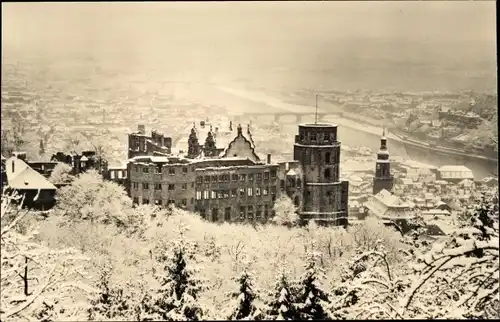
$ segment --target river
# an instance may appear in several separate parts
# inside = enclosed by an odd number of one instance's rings
[[[408,146],[394,136],[389,134],[388,137],[388,144],[391,154],[395,156],[400,156],[423,163],[437,166],[446,165],[464,165],[471,169],[477,179],[480,179],[493,174],[498,175],[498,166],[496,162],[466,158],[456,156],[438,155],[430,151],[425,151]],[[237,88],[231,88],[220,86],[216,86],[217,89],[230,95],[233,102],[237,97],[246,102],[240,106],[248,106],[249,101],[256,105],[261,105],[261,108],[252,107],[252,112],[268,112],[275,111],[314,112],[315,107],[284,102],[277,96],[271,96],[272,94]],[[339,125],[338,135],[341,142],[349,147],[365,146],[376,152],[380,146],[380,138],[382,133],[382,129],[375,126],[366,125],[357,123],[351,120],[326,118],[325,121],[331,122]],[[298,130],[297,124],[282,124],[282,130],[291,135],[296,135]],[[322,103],[321,109],[335,110],[337,108],[331,104]],[[235,114],[241,114],[249,110],[242,111],[234,108],[230,111]]]

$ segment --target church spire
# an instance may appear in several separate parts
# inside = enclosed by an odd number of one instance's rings
[[[380,150],[387,150],[387,139],[385,135],[385,126],[383,129],[383,133],[381,139],[381,143]]]

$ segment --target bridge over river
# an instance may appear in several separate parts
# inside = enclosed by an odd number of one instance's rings
[[[236,123],[241,122],[245,123],[249,120],[264,121],[273,121],[282,124],[291,124],[310,123],[314,123],[316,117],[315,113],[307,112],[262,112],[260,113],[246,113],[232,116],[232,118]],[[339,119],[342,117],[342,113],[323,112],[317,114],[317,123],[328,123],[332,119]]]

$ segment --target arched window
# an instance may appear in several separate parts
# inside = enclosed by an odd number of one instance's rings
[[[301,187],[301,179],[299,178],[297,178],[297,187]]]
[[[328,168],[324,170],[324,175],[325,179],[329,179],[331,176],[331,170],[332,169]]]
[[[331,156],[330,152],[326,152],[325,155],[325,163],[331,163]]]

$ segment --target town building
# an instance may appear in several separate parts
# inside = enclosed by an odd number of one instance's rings
[[[413,213],[411,209],[409,204],[404,202],[398,197],[394,195],[390,192],[385,189],[374,195],[370,196],[368,201],[364,203],[364,205],[369,215],[375,216],[383,220],[395,221],[396,220],[413,218]]]
[[[79,174],[85,172],[90,169],[96,169],[99,173],[106,174],[108,165],[106,160],[99,156],[97,154],[95,151],[84,151],[80,154],[66,154],[62,152],[57,152],[56,154],[52,155],[50,164],[57,163],[59,162],[69,164],[72,168],[72,174]],[[48,168],[47,164],[42,164],[43,167],[39,169],[45,173]],[[50,176],[51,171],[49,171],[48,174]],[[53,167],[50,169],[53,170]]]
[[[151,155],[161,155],[166,156],[171,153],[172,141],[172,137],[167,137],[163,134],[153,131],[151,132],[151,136],[146,136],[145,126],[141,124],[142,125],[138,125],[138,130],[135,132],[128,135],[128,158],[130,159],[136,156]]]
[[[5,161],[5,172],[7,180],[7,193],[17,193],[21,198],[18,202],[22,202],[22,207],[32,208],[42,210],[47,210],[53,207],[55,203],[55,193],[57,188],[42,175],[33,169],[21,158],[15,155]]]
[[[385,128],[381,140],[381,145],[379,150],[377,153],[377,157],[375,175],[373,179],[373,195],[377,194],[383,190],[391,191],[393,187],[393,183],[394,179],[390,171],[390,167],[389,152],[387,146],[387,139],[385,136]]]
[[[337,141],[337,125],[325,124],[301,124],[299,127],[299,134],[295,136],[294,151],[294,159],[300,162],[303,171],[304,191],[303,206],[300,212],[300,217],[303,222],[313,220],[321,224],[332,224],[342,226],[347,226],[348,222],[348,195],[349,181],[340,181],[340,168],[339,170],[341,142]]]
[[[454,183],[458,183],[465,179],[470,179],[468,180],[474,181],[474,176],[472,170],[462,165],[445,165],[437,168],[436,176],[437,180],[442,180]]]

